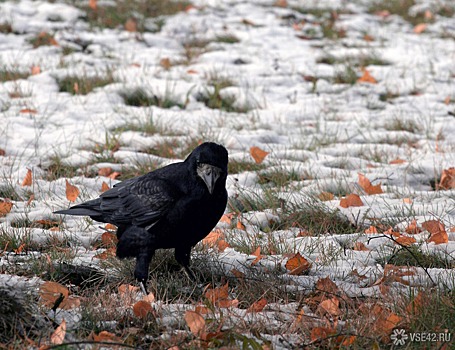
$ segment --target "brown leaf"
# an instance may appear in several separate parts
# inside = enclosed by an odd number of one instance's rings
[[[455,189],[455,168],[451,166],[451,168],[443,170],[440,181],[437,187],[438,190],[444,190]]]
[[[328,192],[321,192],[318,196],[318,198],[322,201],[330,201],[334,199],[334,195],[332,193]]]
[[[263,255],[261,255],[261,248],[262,247],[258,246],[255,251],[250,254],[256,256],[256,258],[251,264],[251,265],[255,265],[256,264],[262,259],[263,259]]]
[[[274,4],[274,6],[279,7],[285,8],[289,5],[288,4],[287,0],[276,0]]]
[[[377,234],[378,232],[377,228],[374,226],[370,226],[369,228],[365,229],[364,233],[365,232],[367,234]]]
[[[192,333],[196,336],[201,337],[205,332],[205,319],[199,314],[193,311],[187,310],[184,317],[185,320]]]
[[[59,345],[63,343],[65,337],[66,331],[66,322],[64,318],[63,320],[59,326],[55,329],[50,338],[51,343],[55,345]]]
[[[310,334],[310,338],[312,342],[316,342],[321,340],[326,339],[336,334],[336,330],[334,328],[320,327],[316,327],[312,329]]]
[[[363,40],[364,40],[368,42],[373,42],[375,40],[374,37],[368,34],[366,34],[363,36]]]
[[[142,300],[147,301],[145,302],[153,303],[155,301],[155,297],[153,293],[151,291],[150,293],[143,297]]]
[[[102,245],[107,248],[110,247],[115,247],[118,241],[116,234],[109,232],[104,232],[101,236]]]
[[[76,186],[72,185],[66,179],[66,197],[69,201],[74,202],[78,197],[80,192],[78,188]]]
[[[243,279],[245,276],[246,275],[242,272],[234,268],[231,271],[232,274],[238,279]]]
[[[97,11],[97,0],[89,0],[89,6],[93,11]]]
[[[101,260],[105,260],[116,256],[116,248],[114,247],[106,249],[104,252],[103,252],[94,256],[94,258],[100,259]]]
[[[223,214],[219,221],[222,222],[226,222],[224,223],[230,224],[232,223],[232,219],[234,215],[233,213],[229,213],[227,214]]]
[[[32,184],[32,173],[31,169],[27,169],[27,174],[25,176],[21,185],[22,187],[27,186],[31,186]]]
[[[109,185],[105,182],[103,181],[101,188],[101,192],[103,193],[110,189]]]
[[[337,316],[341,314],[341,310],[339,308],[339,299],[336,297],[331,297],[333,298],[326,299],[321,302],[318,307],[320,311],[328,313],[333,316]]]
[[[101,176],[108,177],[113,171],[114,170],[110,167],[103,167],[98,169],[98,175]]]
[[[369,251],[371,250],[367,248],[364,243],[360,242],[356,242],[355,241],[353,250],[358,251]]]
[[[41,69],[40,66],[36,65],[33,65],[31,68],[31,74],[33,75],[37,75],[41,73]]]
[[[339,289],[335,283],[328,277],[324,277],[326,278],[320,278],[316,283],[316,287],[317,291],[322,292],[324,292],[332,295],[337,294],[339,293]]]
[[[398,158],[395,159],[390,161],[389,164],[401,164],[406,163],[406,161],[402,159]]]
[[[244,230],[245,232],[246,228],[240,220],[240,218],[238,218],[237,221],[236,225],[237,229]]]
[[[363,68],[362,71],[363,71],[363,75],[359,78],[358,77],[357,82],[369,83],[373,84],[377,84],[377,80],[372,76],[366,68]]]
[[[353,207],[363,206],[364,205],[360,198],[357,194],[350,194],[340,200],[340,204],[339,205],[344,208]]]
[[[126,31],[131,32],[137,32],[137,20],[134,18],[129,18],[125,23],[124,27]]]
[[[257,164],[261,164],[265,158],[269,153],[255,146],[250,148],[250,153],[253,158]]]
[[[426,230],[431,234],[429,238],[427,240],[428,243],[433,242],[436,244],[448,243],[448,235],[445,229],[445,228],[444,224],[436,220],[430,220],[423,223],[422,222],[422,227]]]
[[[421,24],[417,24],[413,29],[413,32],[417,34],[421,34],[423,32],[427,29],[427,24],[425,23],[419,23]]]
[[[136,293],[140,291],[139,287],[127,284],[123,284],[118,287],[118,291],[120,295],[128,295],[132,293]]]
[[[94,334],[92,334],[93,340],[97,342],[119,342],[122,340],[114,334],[107,331],[101,331],[98,335]]]
[[[358,176],[359,176],[359,180],[358,182],[359,184],[364,190],[368,195],[380,194],[384,192],[382,190],[381,188],[381,184],[376,185],[372,185],[369,179],[364,176],[363,174],[359,173]]]
[[[113,173],[112,173],[108,176],[107,177],[113,180],[114,180],[122,174],[119,172],[114,171]]]
[[[225,238],[223,237],[225,237],[221,230],[218,229],[214,229],[216,230],[210,232],[202,241],[203,244],[209,247],[215,247],[218,241]]]
[[[417,223],[415,219],[414,218],[405,230],[406,233],[409,234],[417,234],[421,232],[422,232],[422,230],[417,224]]]
[[[46,306],[50,308],[54,306],[56,301],[62,296],[67,299],[69,292],[67,288],[59,283],[53,282],[48,281],[43,283],[40,287],[40,296],[42,303]]]
[[[172,66],[171,63],[170,59],[166,57],[167,58],[162,58],[159,63],[160,63],[160,64],[165,70],[169,70],[171,67]]]
[[[150,303],[144,300],[140,300],[133,305],[133,313],[138,317],[144,319],[146,319],[148,314],[152,312],[154,310],[153,309]]]
[[[229,295],[228,287],[228,283],[226,283],[226,284],[220,287],[209,289],[205,292],[205,296],[212,304],[216,304],[218,301],[228,299]]]
[[[265,298],[261,298],[261,299],[257,301],[250,305],[246,311],[246,313],[251,313],[260,312],[263,310],[267,303],[267,301]]]
[[[395,243],[404,246],[410,246],[414,243],[416,243],[416,239],[414,237],[410,237],[401,235],[399,237],[395,239]]]
[[[36,114],[38,113],[37,110],[33,109],[26,108],[22,109],[19,112],[23,114]]]
[[[13,205],[14,204],[8,201],[0,201],[0,217],[6,216],[11,210]]]
[[[0,148],[0,156],[5,156],[6,155],[6,151],[5,150]]]
[[[285,267],[289,270],[289,274],[292,275],[300,275],[311,268],[311,263],[306,259],[299,253],[297,253],[293,256],[286,262]]]

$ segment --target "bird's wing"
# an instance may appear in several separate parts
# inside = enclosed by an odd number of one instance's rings
[[[181,195],[180,191],[163,179],[146,176],[140,177],[125,181],[115,186],[110,190],[103,193],[100,197],[101,201],[100,206],[101,211],[108,217],[112,223],[119,224],[126,224],[144,227],[153,225],[172,208]]]

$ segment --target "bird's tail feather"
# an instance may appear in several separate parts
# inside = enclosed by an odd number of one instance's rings
[[[64,210],[55,211],[54,213],[57,214],[65,214],[79,216],[100,216],[100,210],[99,212],[101,200],[98,197],[97,199],[91,200],[84,203],[79,204],[68,209]]]

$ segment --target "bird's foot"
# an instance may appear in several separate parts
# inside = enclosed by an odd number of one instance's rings
[[[144,295],[148,295],[147,289],[146,286],[146,281],[140,280],[138,281],[139,285],[139,286],[141,290]]]

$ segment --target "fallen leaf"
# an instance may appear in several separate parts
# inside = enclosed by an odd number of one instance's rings
[[[245,276],[246,275],[242,272],[234,268],[231,271],[232,274],[238,279],[243,279]]]
[[[126,31],[131,32],[137,32],[137,20],[134,18],[129,18],[125,23],[124,27]]]
[[[108,177],[113,171],[114,170],[110,167],[103,167],[98,169],[98,175],[101,176]]]
[[[27,172],[25,176],[21,185],[22,187],[27,186],[31,186],[32,184],[32,173],[31,169],[27,169]]]
[[[196,336],[201,337],[205,332],[205,319],[199,314],[193,311],[189,310],[188,309],[185,313],[184,318],[186,322],[192,333]]]
[[[320,327],[316,327],[311,330],[310,337],[311,341],[314,342],[320,341],[324,339],[326,339],[336,334],[336,330],[334,328]]]
[[[89,0],[89,6],[93,11],[97,11],[97,0]]]
[[[166,57],[167,58],[162,58],[159,63],[165,70],[169,70],[171,67],[172,66],[171,63],[170,59]]]
[[[57,300],[62,297],[67,298],[69,294],[69,292],[67,288],[59,283],[47,281],[43,283],[40,287],[40,297],[43,304],[44,305],[50,308],[54,306]]]
[[[153,293],[151,291],[150,293],[143,297],[142,300],[147,301],[145,302],[153,303],[155,301],[155,297]]]
[[[199,314],[203,315],[211,313],[210,312],[210,311],[206,306],[198,305],[196,306],[194,311]]]
[[[324,313],[324,312],[328,313],[333,316],[337,316],[341,314],[341,310],[339,308],[339,299],[335,297],[331,297],[333,298],[326,299],[321,302],[318,307],[320,311],[320,312]]]
[[[212,304],[216,305],[217,301],[224,300],[228,299],[229,295],[228,287],[228,283],[226,283],[226,284],[220,287],[209,289],[205,292],[205,296]]]
[[[118,229],[117,228],[115,225],[108,223],[105,225],[105,229],[110,231],[114,231]]]
[[[6,155],[6,151],[5,150],[0,148],[0,156],[5,156]]]
[[[116,256],[116,248],[114,247],[106,249],[104,252],[103,252],[94,256],[94,258],[100,259],[101,260],[105,260]]]
[[[233,213],[229,213],[227,214],[223,214],[219,221],[222,222],[226,222],[224,223],[230,224],[232,223],[232,219],[234,215]]]
[[[388,336],[397,325],[402,321],[402,317],[400,317],[391,311],[386,318],[385,315],[388,313],[382,313],[380,317],[376,321],[375,328],[380,332],[383,334],[383,338],[388,338]]]
[[[140,300],[133,305],[133,312],[135,315],[136,316],[142,319],[146,319],[148,314],[152,312],[154,310],[153,309],[150,303],[144,300]]]
[[[398,158],[395,159],[390,161],[389,164],[401,164],[406,163],[406,161],[402,159]]]
[[[97,342],[119,342],[122,340],[114,334],[110,332],[106,331],[101,331],[98,335],[94,334],[92,334],[93,340]]]
[[[431,234],[429,238],[427,240],[428,243],[433,242],[436,244],[448,243],[448,235],[445,229],[445,228],[444,224],[436,220],[430,220],[423,223],[422,222],[422,227],[426,230]]]
[[[187,72],[187,74],[197,74],[198,72],[198,71],[193,69],[189,69],[185,72]]]
[[[378,232],[377,228],[374,226],[370,226],[369,228],[365,229],[364,233],[369,234],[377,234]]]
[[[109,185],[105,182],[103,181],[101,188],[101,192],[103,193],[110,189]]]
[[[347,347],[351,345],[355,342],[356,338],[356,336],[354,335],[341,335],[337,337],[336,338],[336,343],[341,345]]]
[[[334,195],[332,193],[328,192],[321,192],[318,196],[318,198],[322,201],[329,201],[334,199]]]
[[[261,248],[262,247],[258,246],[255,251],[250,254],[256,256],[255,260],[251,263],[251,265],[255,265],[256,264],[262,259],[263,259],[263,255],[261,255]]]
[[[423,32],[427,29],[427,24],[425,23],[419,23],[421,24],[417,24],[413,29],[413,32],[417,34],[421,34]]]
[[[331,295],[337,294],[339,293],[339,289],[335,283],[328,277],[324,277],[326,278],[320,278],[316,283],[316,288],[318,292],[322,292],[327,293]]]
[[[368,34],[366,34],[363,36],[363,40],[364,40],[368,42],[373,42],[375,40],[374,37]]]
[[[353,250],[358,251],[369,251],[371,250],[367,248],[364,243],[360,242],[356,242],[355,241]]]
[[[257,164],[261,164],[265,158],[269,153],[255,146],[250,148],[250,154]]]
[[[116,245],[118,241],[116,234],[109,232],[105,232],[101,235],[101,239],[103,247],[107,247],[105,248],[116,246]]]
[[[414,237],[410,237],[401,235],[400,237],[396,238],[394,242],[397,244],[404,246],[409,246],[413,244],[414,243],[416,243],[416,239]]]
[[[6,216],[11,210],[13,205],[14,204],[8,201],[0,201],[0,217]]]
[[[358,174],[359,178],[358,183],[368,195],[380,194],[384,192],[381,188],[381,184],[376,185],[372,185],[369,179],[364,176],[364,175],[360,173]]]
[[[402,202],[403,200],[403,203],[409,204],[413,204],[411,203],[413,202],[411,198],[405,197],[407,198],[403,198]]]
[[[443,170],[440,181],[437,187],[438,190],[444,190],[455,189],[455,168],[451,166],[451,168]]]
[[[444,100],[444,102],[446,105],[450,104],[451,100],[451,96],[449,95],[447,95]]]
[[[78,188],[76,186],[72,185],[66,179],[66,197],[69,201],[74,202],[77,198],[78,197],[80,192]]]
[[[360,198],[357,194],[350,194],[340,200],[340,204],[339,205],[344,208],[353,207],[363,206],[364,205]]]
[[[38,113],[37,110],[33,109],[26,108],[22,109],[19,112],[23,114],[36,114]]]
[[[362,68],[363,74],[361,77],[357,79],[357,82],[369,83],[373,84],[377,84],[377,80],[372,76],[366,68]]]
[[[240,220],[241,219],[238,219],[236,225],[237,229],[244,230],[245,232],[246,228]]]
[[[288,4],[287,0],[276,0],[274,4],[274,6],[279,7],[285,8],[289,5]]]
[[[293,256],[286,262],[285,267],[289,270],[289,274],[292,275],[300,275],[311,268],[311,263],[306,259],[299,253],[297,253]]]
[[[34,65],[33,65],[31,69],[31,74],[33,75],[37,75],[41,73],[41,69],[40,66]]]
[[[60,325],[55,329],[50,338],[51,343],[55,345],[59,345],[63,343],[65,337],[66,331],[66,323],[65,319],[63,319]]]
[[[417,234],[421,232],[422,232],[422,230],[417,224],[417,223],[415,219],[413,219],[410,224],[409,224],[405,230],[406,233],[411,234]]]
[[[257,301],[250,305],[246,311],[246,313],[252,313],[261,312],[267,304],[267,300],[265,298],[261,298],[261,299]]]
[[[215,247],[218,241],[225,238],[224,234],[219,229],[215,229],[215,230],[210,232],[202,241],[203,244],[209,247]]]
[[[108,176],[107,177],[114,180],[119,176],[122,174],[119,172],[113,171],[115,172],[113,172]]]
[[[118,287],[118,291],[120,295],[128,295],[132,293],[138,293],[140,290],[138,286],[135,286],[127,284],[123,284]]]

